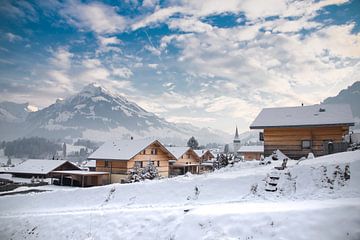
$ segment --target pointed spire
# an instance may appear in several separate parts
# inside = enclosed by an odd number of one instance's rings
[[[238,129],[236,125],[236,130],[234,139],[239,139]]]

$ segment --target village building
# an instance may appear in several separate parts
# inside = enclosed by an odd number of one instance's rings
[[[262,145],[254,145],[252,146],[241,146],[237,153],[238,155],[239,156],[243,157],[244,160],[260,160],[262,154],[263,156],[264,152],[264,146]]]
[[[126,179],[130,170],[134,168],[135,165],[141,168],[145,167],[151,161],[157,169],[161,177],[169,177],[169,160],[175,158],[158,140],[150,139],[140,139],[136,140],[132,140],[119,140],[109,141],[105,143],[95,151],[88,157],[88,160],[96,160],[96,171],[106,172],[110,173],[110,182],[112,183],[121,182]]]
[[[57,160],[35,159],[28,159],[22,163],[6,171],[6,173],[9,173],[13,175],[13,177],[30,178],[34,177],[41,178],[50,178],[51,176],[51,172],[55,171],[70,170],[80,170],[80,168],[74,164],[68,161],[64,160]]]
[[[200,159],[201,162],[208,161],[214,158],[215,156],[211,153],[209,149],[202,149],[200,150],[194,150],[196,154],[197,154]]]
[[[237,153],[241,146],[241,141],[239,137],[238,130],[237,126],[236,125],[235,137],[234,135],[233,146],[233,152],[236,157],[237,155]]]
[[[264,152],[265,156],[269,156],[274,150],[279,149],[287,156],[294,159],[298,159],[312,152],[315,156],[319,156],[327,154],[346,150],[346,144],[343,140],[345,136],[349,133],[349,127],[354,125],[354,121],[351,110],[349,105],[345,104],[323,104],[319,105],[292,107],[270,108],[264,108],[259,114],[251,125],[249,129],[263,129],[263,133],[260,133],[260,139],[264,141]]]
[[[200,158],[192,148],[188,147],[165,147],[167,148],[169,152],[171,152],[174,157],[170,162],[171,162],[171,167],[170,165],[171,171],[171,175],[182,175],[188,172],[195,174],[199,173],[201,161]]]

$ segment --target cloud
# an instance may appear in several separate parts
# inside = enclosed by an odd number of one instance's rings
[[[126,28],[127,24],[126,18],[120,15],[116,12],[116,8],[100,3],[93,2],[88,4],[75,1],[71,1],[69,5],[66,8],[62,9],[61,14],[66,17],[69,23],[81,29],[90,30],[98,34],[105,34],[121,32]]]
[[[153,13],[147,16],[143,17],[141,17],[138,21],[134,22],[131,26],[132,30],[134,30],[158,23],[166,21],[169,17],[179,12],[182,12],[184,9],[180,7],[169,7],[167,8],[162,8],[158,9]]]
[[[147,45],[146,44],[144,48],[150,52],[154,55],[156,56],[160,56],[161,55],[161,51],[153,46]]]
[[[113,76],[117,76],[121,78],[130,78],[133,74],[133,73],[129,68],[123,67],[119,67],[121,68],[113,68],[112,70],[112,74]]]
[[[159,0],[144,0],[142,4],[143,7],[149,8],[153,8],[159,4]]]
[[[148,67],[153,69],[157,69],[158,68],[158,64],[148,64]]]
[[[21,41],[22,39],[22,37],[18,35],[17,35],[9,32],[5,34],[5,38],[10,42],[12,42]]]
[[[74,55],[69,51],[67,47],[60,47],[51,53],[53,53],[52,59],[51,57],[50,62],[55,68],[62,69],[69,69],[71,66],[71,62],[72,58]]]

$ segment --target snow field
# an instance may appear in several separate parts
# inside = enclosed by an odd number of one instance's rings
[[[360,239],[360,151],[335,154],[310,160],[288,162],[288,168],[283,171],[274,171],[274,167],[282,164],[278,161],[266,166],[259,166],[257,161],[241,163],[204,175],[189,175],[168,179],[130,184],[114,184],[102,187],[61,189],[48,192],[6,196],[0,197],[0,239],[173,239],[353,239]],[[280,177],[277,192],[265,192],[265,182],[269,173],[276,172]],[[346,181],[334,175],[337,165],[343,171],[346,165],[350,166],[351,178]]]

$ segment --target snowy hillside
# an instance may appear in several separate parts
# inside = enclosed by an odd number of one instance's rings
[[[257,161],[241,163],[209,174],[196,176],[189,175],[168,179],[123,185],[119,184],[84,189],[70,188],[35,194],[4,196],[0,197],[0,239],[171,239],[327,239],[360,239],[360,151],[342,153],[301,161],[289,161],[287,170],[274,172],[274,166],[279,166],[281,162],[274,162],[270,165],[260,166]],[[270,173],[279,175],[278,192],[265,192],[265,183],[268,179]],[[350,170],[350,179],[346,180],[343,173],[347,165]]]
[[[23,136],[39,136],[49,138],[84,138],[99,141],[105,141],[112,137],[116,137],[121,138],[153,136],[158,137],[167,142],[178,144],[184,144],[189,137],[196,136],[198,140],[205,144],[209,142],[222,142],[230,136],[225,133],[220,131],[216,131],[206,128],[198,128],[188,124],[177,125],[177,124],[168,122],[152,113],[148,112],[133,102],[128,101],[127,99],[111,92],[96,84],[90,84],[82,89],[79,93],[63,100],[58,100],[53,104],[39,111],[30,113],[27,117],[22,127]]]

